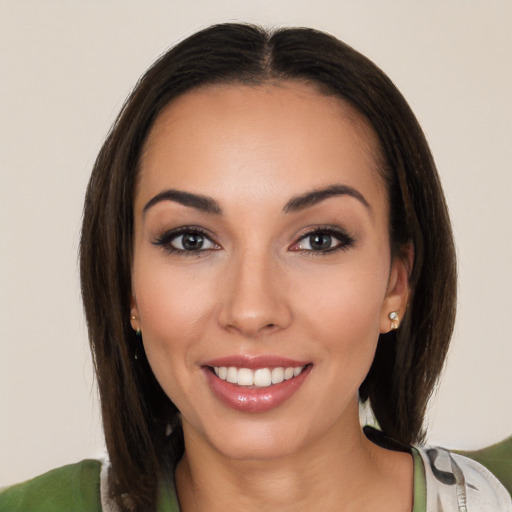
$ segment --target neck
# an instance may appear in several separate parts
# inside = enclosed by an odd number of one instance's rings
[[[303,447],[292,454],[274,459],[248,459],[240,460],[227,457],[210,446],[197,432],[184,426],[186,451],[176,470],[176,483],[182,512],[201,511],[212,512],[239,509],[249,511],[272,510],[288,511],[305,510],[333,510],[340,511],[377,510],[410,511],[412,507],[412,460],[410,455],[386,450],[373,444],[364,436],[357,422],[349,427],[336,424],[320,439]]]

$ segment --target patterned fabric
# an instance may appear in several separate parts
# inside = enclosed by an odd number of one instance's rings
[[[490,471],[475,461],[466,457],[441,448],[415,448],[422,458],[425,471],[426,497],[426,512],[512,512],[512,500],[506,489]]]

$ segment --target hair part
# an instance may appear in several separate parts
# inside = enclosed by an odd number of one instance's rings
[[[133,254],[133,203],[142,152],[153,123],[165,107],[177,97],[193,89],[214,84],[236,84],[255,85],[292,80],[314,84],[323,93],[348,102],[368,123],[377,135],[390,208],[390,245],[393,256],[405,258],[404,251],[408,245],[414,247],[414,264],[410,273],[410,300],[399,330],[380,337],[373,365],[360,388],[361,400],[369,400],[376,417],[385,434],[404,444],[419,443],[424,436],[423,422],[427,404],[443,366],[454,324],[456,293],[455,253],[448,213],[437,171],[422,130],[405,100],[387,76],[368,59],[344,43],[327,34],[306,28],[293,28],[268,31],[252,25],[224,24],[210,27],[189,37],[161,56],[142,77],[125,103],[98,155],[86,193],[80,249],[80,266],[82,293],[100,396],[105,438],[112,466],[111,493],[120,506],[132,510],[153,510],[156,506],[159,476],[171,474],[184,449],[178,411],[157,382],[130,323],[131,269]],[[129,494],[130,506],[122,499],[122,494]],[[169,424],[174,430],[168,435]]]

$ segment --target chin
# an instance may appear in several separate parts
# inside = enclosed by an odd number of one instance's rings
[[[228,439],[213,439],[211,440],[217,450],[229,459],[241,461],[246,460],[273,460],[286,458],[300,452],[304,447],[306,440],[302,438],[296,433],[290,433],[286,436],[270,431],[259,430],[251,432],[251,435],[234,435],[230,435]]]
[[[218,453],[229,459],[239,461],[248,460],[276,460],[291,457],[305,455],[326,438],[330,438],[340,430],[337,418],[327,417],[322,418],[317,415],[313,415],[309,418],[304,414],[298,417],[296,412],[291,418],[289,414],[278,417],[268,415],[265,419],[261,416],[256,417],[252,415],[228,421],[212,423],[203,431],[203,439]]]

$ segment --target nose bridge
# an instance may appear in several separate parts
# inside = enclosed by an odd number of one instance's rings
[[[283,273],[279,267],[279,263],[268,248],[258,247],[240,248],[233,256],[225,275],[225,297],[220,316],[221,322],[225,328],[237,330],[246,336],[256,336],[261,333],[286,327],[290,323],[291,316],[284,291]]]

